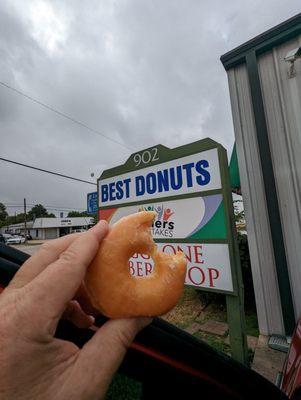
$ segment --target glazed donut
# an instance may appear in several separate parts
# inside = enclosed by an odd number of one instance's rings
[[[100,246],[96,256],[89,267],[84,280],[85,289],[94,308],[106,316],[112,318],[139,317],[137,316],[151,317],[164,314],[174,307],[182,295],[186,270],[186,258],[183,252],[179,251],[175,254],[168,254],[159,252],[151,236],[151,225],[157,213],[150,211],[143,211],[122,218],[114,224]],[[130,257],[136,253],[147,254],[151,256],[154,262],[154,268],[152,274],[142,277],[131,276],[128,263]]]

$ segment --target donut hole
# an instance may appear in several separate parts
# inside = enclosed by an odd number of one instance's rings
[[[128,263],[129,271],[131,276],[134,277],[138,277],[140,278],[149,276],[154,272],[155,264],[153,258],[148,254],[135,253],[129,258]]]

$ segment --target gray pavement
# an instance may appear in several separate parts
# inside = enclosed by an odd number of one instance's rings
[[[29,245],[19,244],[21,245],[17,245],[11,246],[30,255],[34,254],[40,248],[41,244],[36,245],[32,245],[28,244]]]
[[[255,351],[254,357],[252,365],[252,369],[262,375],[267,379],[274,383],[275,383],[278,372],[282,371],[285,360],[287,354],[273,349],[269,348],[268,343],[268,337],[260,334],[258,341]]]

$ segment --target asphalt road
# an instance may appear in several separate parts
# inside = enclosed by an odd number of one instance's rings
[[[11,246],[19,250],[31,255],[35,253],[39,249],[41,245],[28,245],[20,244],[22,245],[17,245]]]

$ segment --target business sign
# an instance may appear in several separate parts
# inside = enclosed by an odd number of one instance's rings
[[[137,171],[132,171],[112,178],[102,179],[99,183],[99,197],[101,206],[107,206],[120,205],[124,203],[130,203],[152,199],[156,199],[164,197],[184,195],[211,190],[220,189],[221,185],[220,173],[218,166],[218,158],[217,149],[213,149],[174,160],[150,167],[144,168]]]
[[[224,206],[222,194],[216,194],[205,196],[193,197],[176,200],[147,203],[147,204],[139,204],[122,207],[106,209],[100,211],[101,218],[109,220],[111,224],[115,223],[122,217],[141,211],[155,211],[157,214],[151,228],[152,234],[154,239],[208,239],[209,236],[212,239],[226,239],[227,235],[225,220]]]
[[[60,222],[60,226],[71,226],[72,224],[72,220],[70,219],[62,219],[58,222]]]
[[[87,213],[89,214],[93,214],[97,213],[98,209],[98,193],[96,192],[92,192],[87,194]]]
[[[230,341],[233,358],[247,364],[247,348],[244,324],[243,305],[243,291],[238,248],[235,239],[235,230],[226,151],[222,146],[210,139],[205,139],[187,145],[172,149],[159,145],[132,154],[123,165],[104,171],[98,181],[98,194],[99,218],[107,220],[111,225],[124,216],[144,210],[156,211],[156,216],[151,227],[152,236],[161,252],[176,253],[179,249],[185,253],[187,260],[187,268],[185,284],[203,290],[226,294]],[[155,264],[148,254],[134,254],[129,260],[129,273],[134,276],[146,276],[152,273]]]
[[[185,253],[188,261],[185,284],[212,291],[221,291],[231,293],[235,291],[233,283],[229,249],[224,197],[222,187],[222,180],[220,164],[219,145],[209,139],[175,149],[168,149],[160,145],[134,154],[129,159],[124,165],[104,172],[98,181],[99,217],[108,221],[112,224],[124,216],[144,210],[156,211],[157,215],[151,226],[151,230],[154,240],[163,251],[179,248]],[[134,275],[146,275],[153,267],[153,261],[146,255],[137,255],[129,260],[130,272]],[[197,249],[195,253],[191,253],[192,249]],[[202,252],[202,257],[197,255]]]
[[[233,292],[233,286],[231,276],[231,270],[228,245],[224,244],[218,244],[180,243],[158,243],[157,245],[160,251],[171,254],[176,254],[177,251],[183,251],[187,259],[187,272],[185,282],[186,285],[222,291]],[[149,255],[134,254],[129,263],[130,273],[134,276],[146,276],[152,273],[154,266],[153,261]]]

